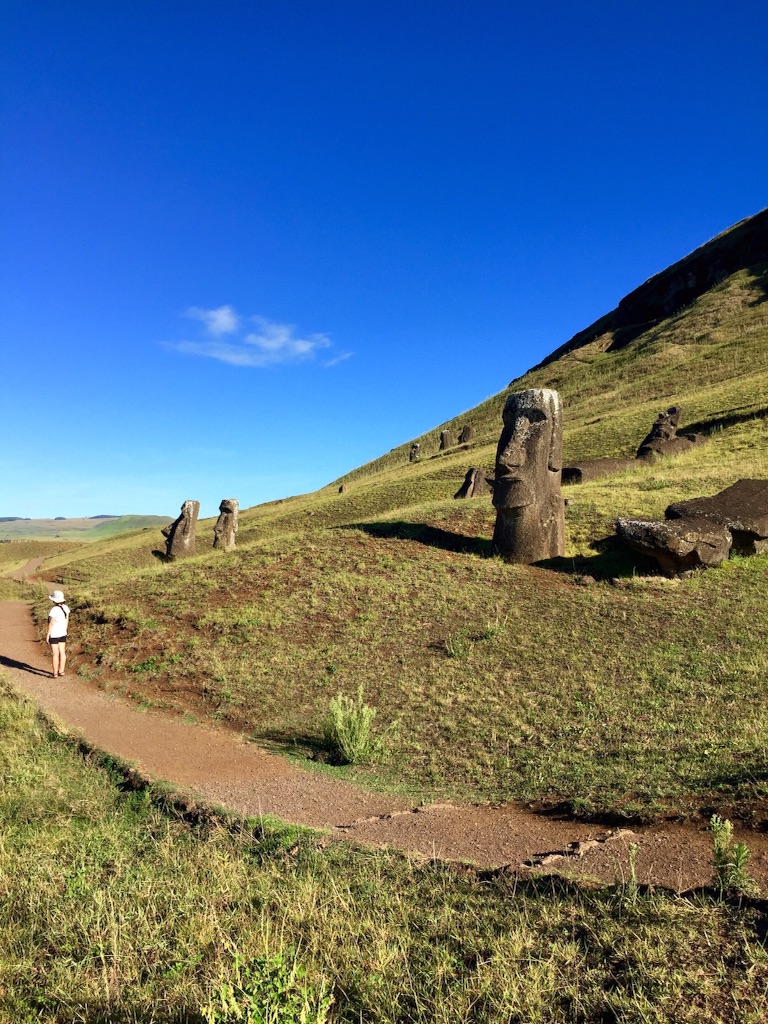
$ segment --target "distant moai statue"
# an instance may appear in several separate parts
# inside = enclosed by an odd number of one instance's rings
[[[463,426],[458,439],[459,444],[466,444],[472,441],[473,435],[473,429],[472,425],[468,423]]]
[[[449,448],[453,446],[453,438],[452,433],[448,430],[443,430],[440,434],[440,443],[439,448],[441,451]]]
[[[485,469],[478,467],[470,467],[467,472],[463,484],[454,495],[454,499],[462,499],[482,496],[488,494],[488,486]]]
[[[409,456],[409,462],[413,463],[414,462],[420,460],[420,444],[416,442],[411,445]]]
[[[237,499],[223,499],[219,507],[219,516],[214,528],[214,548],[232,552],[236,546],[236,535],[238,527],[239,505]]]
[[[562,406],[559,394],[551,389],[533,389],[510,394],[503,411],[503,428],[497,449],[493,501],[497,514],[492,546],[506,561],[528,564],[564,554],[565,546],[564,505],[560,490],[562,463]]]
[[[338,489],[338,494],[342,494],[347,492],[347,485],[345,484],[341,484]]]
[[[166,557],[170,560],[195,555],[196,526],[200,507],[200,502],[193,500],[188,500],[183,503],[179,517],[171,524],[161,531],[166,538]]]

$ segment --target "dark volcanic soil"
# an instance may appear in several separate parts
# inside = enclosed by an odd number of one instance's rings
[[[226,731],[189,724],[158,712],[144,711],[71,675],[55,680],[51,678],[49,649],[37,639],[27,603],[0,601],[0,665],[18,691],[31,698],[68,731],[82,735],[89,744],[134,763],[144,775],[165,780],[203,802],[222,806],[246,815],[267,814],[327,831],[329,841],[343,840],[392,847],[433,858],[465,862],[486,868],[504,866],[525,872],[558,872],[574,877],[611,882],[628,874],[628,844],[638,844],[637,873],[641,882],[667,886],[679,891],[707,884],[712,880],[711,838],[704,823],[663,823],[629,831],[542,816],[515,805],[493,806],[439,804],[414,807],[402,798],[371,793],[355,785],[302,769]],[[763,889],[768,888],[768,835],[735,828],[736,837],[745,840],[753,854],[748,867]]]

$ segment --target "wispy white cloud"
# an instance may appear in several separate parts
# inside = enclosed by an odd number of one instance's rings
[[[259,315],[243,319],[229,304],[210,310],[194,307],[188,310],[186,315],[203,323],[208,337],[197,340],[183,340],[170,346],[182,353],[210,358],[236,366],[265,367],[279,364],[303,362],[315,358],[320,351],[332,348],[332,341],[323,333],[299,334],[295,325],[277,323]],[[352,353],[341,353],[323,363],[328,368],[348,358]]]
[[[187,310],[186,316],[190,318],[200,320],[205,326],[209,334],[216,336],[236,332],[240,324],[240,318],[231,305],[224,305],[214,309],[207,310],[197,307],[192,307]]]

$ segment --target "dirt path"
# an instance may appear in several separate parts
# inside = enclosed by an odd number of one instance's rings
[[[225,731],[188,724],[158,712],[138,710],[135,705],[93,687],[75,676],[52,680],[48,648],[37,639],[26,602],[0,601],[0,666],[19,692],[31,698],[47,713],[95,746],[135,764],[147,776],[164,780],[202,800],[248,815],[266,814],[328,831],[330,838],[386,846],[441,859],[470,862],[483,867],[529,868],[612,882],[627,872],[629,843],[638,844],[637,873],[640,881],[668,886],[679,891],[708,883],[712,876],[711,843],[707,831],[692,824],[666,823],[630,832],[543,817],[511,804],[500,807],[440,805],[413,808],[405,799],[378,794],[304,770]],[[768,889],[768,835],[740,832],[753,854],[748,867],[764,889]]]

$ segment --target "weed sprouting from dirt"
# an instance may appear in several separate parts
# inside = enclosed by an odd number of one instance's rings
[[[324,740],[334,759],[340,764],[363,765],[370,764],[381,758],[383,751],[382,739],[374,734],[373,723],[378,711],[364,702],[363,687],[359,686],[356,700],[340,692],[329,703],[328,715],[324,730]]]
[[[710,818],[710,828],[712,833],[715,876],[715,883],[721,894],[755,896],[759,890],[755,880],[749,875],[746,866],[751,853],[744,842],[733,842],[733,827],[730,821],[715,814]]]

